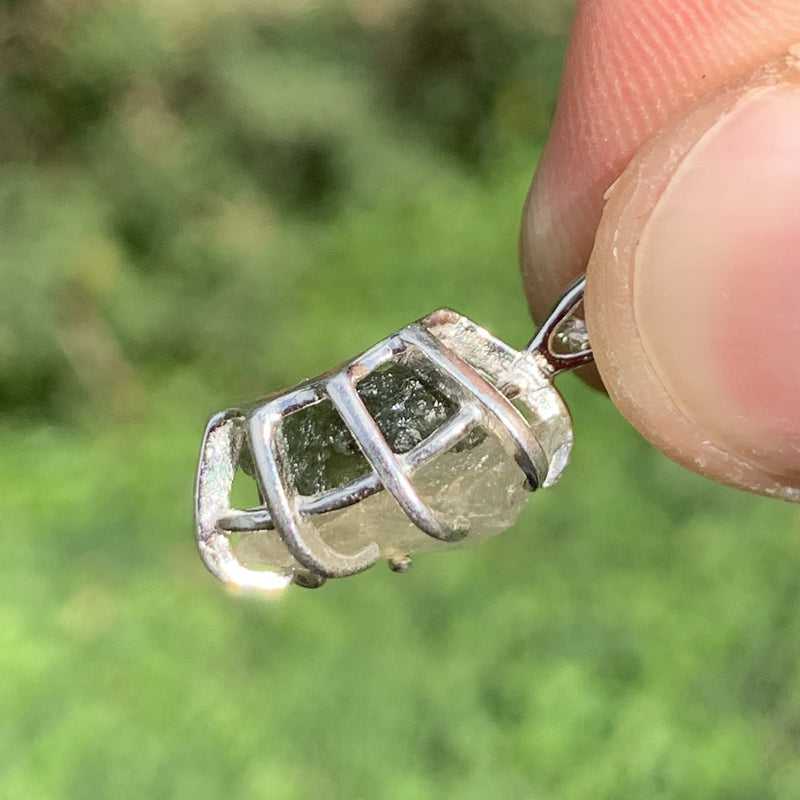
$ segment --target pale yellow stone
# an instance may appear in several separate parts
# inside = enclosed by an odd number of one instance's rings
[[[390,494],[384,490],[352,506],[330,513],[306,518],[303,524],[314,525],[323,541],[343,554],[354,553],[371,542],[377,542],[384,557],[393,558],[425,551],[450,548],[477,543],[507,528],[515,522],[530,493],[524,488],[524,475],[495,435],[487,434],[477,445],[460,450],[455,447],[424,464],[413,476],[413,482],[425,501],[446,519],[469,524],[469,534],[459,544],[449,544],[435,539],[422,532],[411,523]],[[235,547],[237,556],[249,566],[279,567],[293,564],[275,531],[245,534]]]

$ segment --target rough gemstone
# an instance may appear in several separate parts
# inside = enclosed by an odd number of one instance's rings
[[[478,425],[447,450],[437,454],[416,469],[411,480],[424,501],[443,519],[469,531],[460,544],[471,544],[503,530],[514,523],[528,496],[524,475],[515,460],[494,432]],[[305,496],[317,495],[348,484],[371,471],[369,464],[330,401],[323,401],[288,415],[282,424],[289,469],[297,494]],[[457,413],[456,403],[407,366],[394,362],[366,376],[356,387],[359,394],[394,453],[405,454],[432,434]],[[455,547],[429,536],[412,524],[388,490],[383,490],[348,507],[323,514],[303,516],[300,530],[311,526],[324,542],[342,554],[353,554],[371,542],[378,543],[382,555],[393,560],[421,551]],[[276,530],[248,533],[233,537],[236,556],[250,568],[271,568],[295,565]],[[242,466],[252,468],[243,452]]]
[[[413,476],[414,484],[426,502],[447,519],[469,523],[469,533],[459,544],[472,544],[508,528],[515,521],[530,494],[524,487],[524,476],[513,458],[493,433],[482,431],[480,436],[474,434],[422,465]],[[428,536],[413,525],[389,493],[384,490],[352,506],[325,514],[306,517],[303,524],[314,526],[327,544],[342,553],[353,553],[374,540],[379,546],[382,556],[395,558],[423,551],[455,547]],[[276,567],[291,564],[277,532],[271,531],[244,534],[235,546],[237,556],[250,567]]]
[[[309,496],[345,485],[369,472],[369,465],[350,432],[330,401],[325,400],[295,412],[285,418],[282,428],[289,457],[289,469],[294,478],[295,488],[299,494]],[[358,383],[357,391],[393,451],[399,454],[406,453],[426,438],[454,415],[457,409],[454,402],[402,363],[393,363],[371,373]]]
[[[514,523],[529,496],[522,471],[495,435],[485,432],[483,436],[473,437],[471,447],[458,444],[420,467],[413,476],[414,485],[424,500],[442,517],[469,527],[469,534],[460,544],[473,544],[505,529]],[[389,558],[455,546],[430,537],[411,523],[390,494],[385,490],[353,506],[309,519],[326,543],[344,552],[352,552],[372,541],[377,542],[383,555]]]

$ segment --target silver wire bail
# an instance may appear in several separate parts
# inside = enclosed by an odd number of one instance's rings
[[[586,278],[584,274],[568,288],[558,301],[548,317],[526,348],[524,352],[537,355],[544,360],[553,375],[590,363],[594,358],[585,321],[576,314],[584,298]],[[554,346],[560,340],[561,347]]]

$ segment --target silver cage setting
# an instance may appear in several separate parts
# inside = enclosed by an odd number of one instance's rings
[[[573,439],[571,420],[565,404],[552,382],[556,374],[592,360],[584,324],[572,314],[583,299],[583,278],[568,290],[526,350],[516,351],[462,315],[448,309],[439,310],[393,334],[337,370],[247,408],[226,410],[213,416],[205,431],[196,483],[195,515],[198,550],[208,570],[225,582],[240,589],[276,590],[293,583],[317,588],[328,578],[339,578],[362,572],[384,556],[395,571],[406,571],[413,551],[461,546],[478,539],[468,514],[448,513],[434,507],[416,485],[416,475],[442,453],[449,451],[478,429],[490,433],[518,468],[518,484],[528,492],[555,484],[569,460]],[[367,472],[341,485],[304,495],[298,490],[284,429],[289,416],[322,403],[331,403],[368,465]],[[359,393],[359,383],[372,374],[398,363],[441,393],[454,410],[442,424],[405,452],[395,453]],[[381,493],[388,494],[412,525],[417,538],[404,534],[395,541],[359,541],[355,545],[328,540],[316,522]],[[235,474],[242,468],[255,480],[262,503],[254,508],[236,509],[230,503]],[[256,568],[240,555],[237,540],[254,539],[272,555]]]

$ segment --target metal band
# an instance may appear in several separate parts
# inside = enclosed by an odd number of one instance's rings
[[[531,490],[535,490],[547,474],[547,458],[542,447],[532,433],[525,419],[501,392],[450,350],[443,346],[441,342],[420,324],[414,324],[399,333],[405,342],[418,348],[423,355],[458,385],[500,423],[499,430],[511,438],[515,446],[517,462],[527,477]]]
[[[230,537],[217,528],[217,516],[229,509],[230,493],[238,464],[241,447],[245,432],[244,418],[239,410],[229,410],[215,415],[208,424],[203,441],[195,494],[195,515],[197,527],[197,544],[203,562],[215,576],[237,588],[261,590],[278,590],[290,584],[293,579],[293,571],[259,571],[248,569],[241,564],[232,550]]]
[[[414,487],[407,473],[404,461],[391,450],[379,428],[356,391],[352,375],[348,372],[334,375],[326,384],[327,393],[367,459],[384,486],[391,494],[412,522],[419,528],[434,538],[448,542],[463,538],[468,533],[468,528],[452,525],[437,517],[435,513],[422,499]]]
[[[474,407],[470,406],[463,409],[410,451],[400,457],[408,469],[415,470],[432,458],[450,448],[471,431],[483,415]],[[340,510],[363,500],[383,490],[383,483],[374,471],[344,486],[312,497],[297,497],[298,511],[301,517]],[[241,533],[273,530],[275,526],[268,507],[244,510],[231,509],[217,519],[216,527],[229,533]]]
[[[282,417],[279,411],[275,411],[268,405],[254,412],[249,421],[250,444],[256,468],[259,487],[269,506],[274,524],[291,554],[304,566],[327,577],[339,577],[365,570],[377,561],[380,555],[378,546],[373,542],[355,554],[343,554],[328,546],[311,526],[306,523],[297,511],[293,488],[285,482],[278,462],[277,449],[277,435]]]

